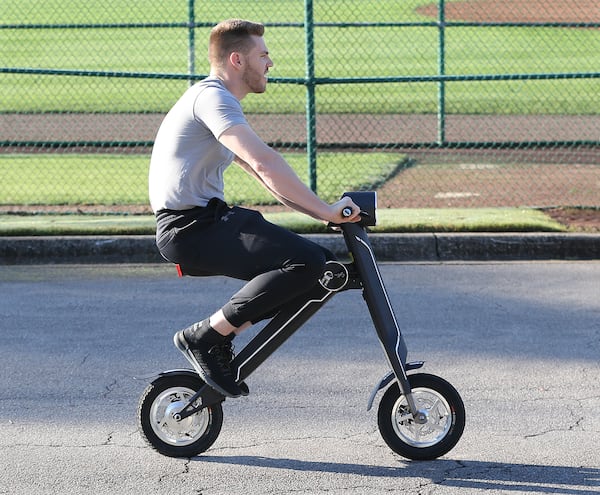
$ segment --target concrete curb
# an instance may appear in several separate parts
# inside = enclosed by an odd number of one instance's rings
[[[527,233],[427,233],[423,234],[371,234],[370,239],[378,261],[397,261],[401,262],[420,261],[434,262],[453,261],[567,260],[587,260],[600,259],[600,234]],[[141,235],[137,236],[76,236],[54,237],[0,237],[0,265],[63,263],[153,263],[164,261],[158,252],[154,243],[154,236]],[[334,252],[341,259],[347,258],[347,252],[341,235],[331,234],[313,234],[305,236]]]

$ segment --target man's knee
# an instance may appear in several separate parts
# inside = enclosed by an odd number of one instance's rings
[[[301,254],[290,260],[284,270],[289,270],[301,275],[306,282],[307,286],[319,279],[325,269],[328,258],[325,251],[318,245],[314,244],[310,244],[303,250]]]

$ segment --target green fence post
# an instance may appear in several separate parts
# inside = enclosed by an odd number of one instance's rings
[[[307,140],[307,158],[308,164],[309,186],[313,192],[317,192],[317,172],[316,139],[316,116],[315,93],[314,41],[314,19],[313,4],[312,0],[305,0],[305,51],[306,67],[305,74],[306,96],[306,118]]]
[[[190,77],[188,81],[190,86],[194,84],[194,80],[193,76],[195,72],[195,9],[194,0],[188,0],[188,73]]]
[[[438,39],[439,43],[438,50],[438,76],[445,76],[445,29],[446,25],[445,20],[445,0],[439,0],[438,7]],[[443,145],[445,141],[445,82],[443,78],[438,81],[438,102],[437,125],[437,140],[439,145]]]

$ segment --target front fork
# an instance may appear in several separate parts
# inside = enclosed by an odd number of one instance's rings
[[[369,240],[364,228],[354,224],[345,224],[342,228],[346,242],[353,257],[354,264],[363,287],[363,294],[378,336],[392,370],[387,375],[383,377],[370,396],[368,406],[369,411],[378,391],[383,389],[395,379],[397,380],[400,390],[406,399],[407,404],[415,422],[420,423],[426,421],[425,415],[419,411],[414,399],[408,379],[407,371],[420,368],[425,363],[421,362],[406,363],[407,349],[386,290]]]

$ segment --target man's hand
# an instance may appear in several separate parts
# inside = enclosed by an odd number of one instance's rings
[[[350,197],[346,196],[330,206],[331,213],[331,217],[326,220],[334,224],[348,223],[352,223],[360,221],[360,208],[354,203]],[[350,215],[344,214],[350,209]]]

